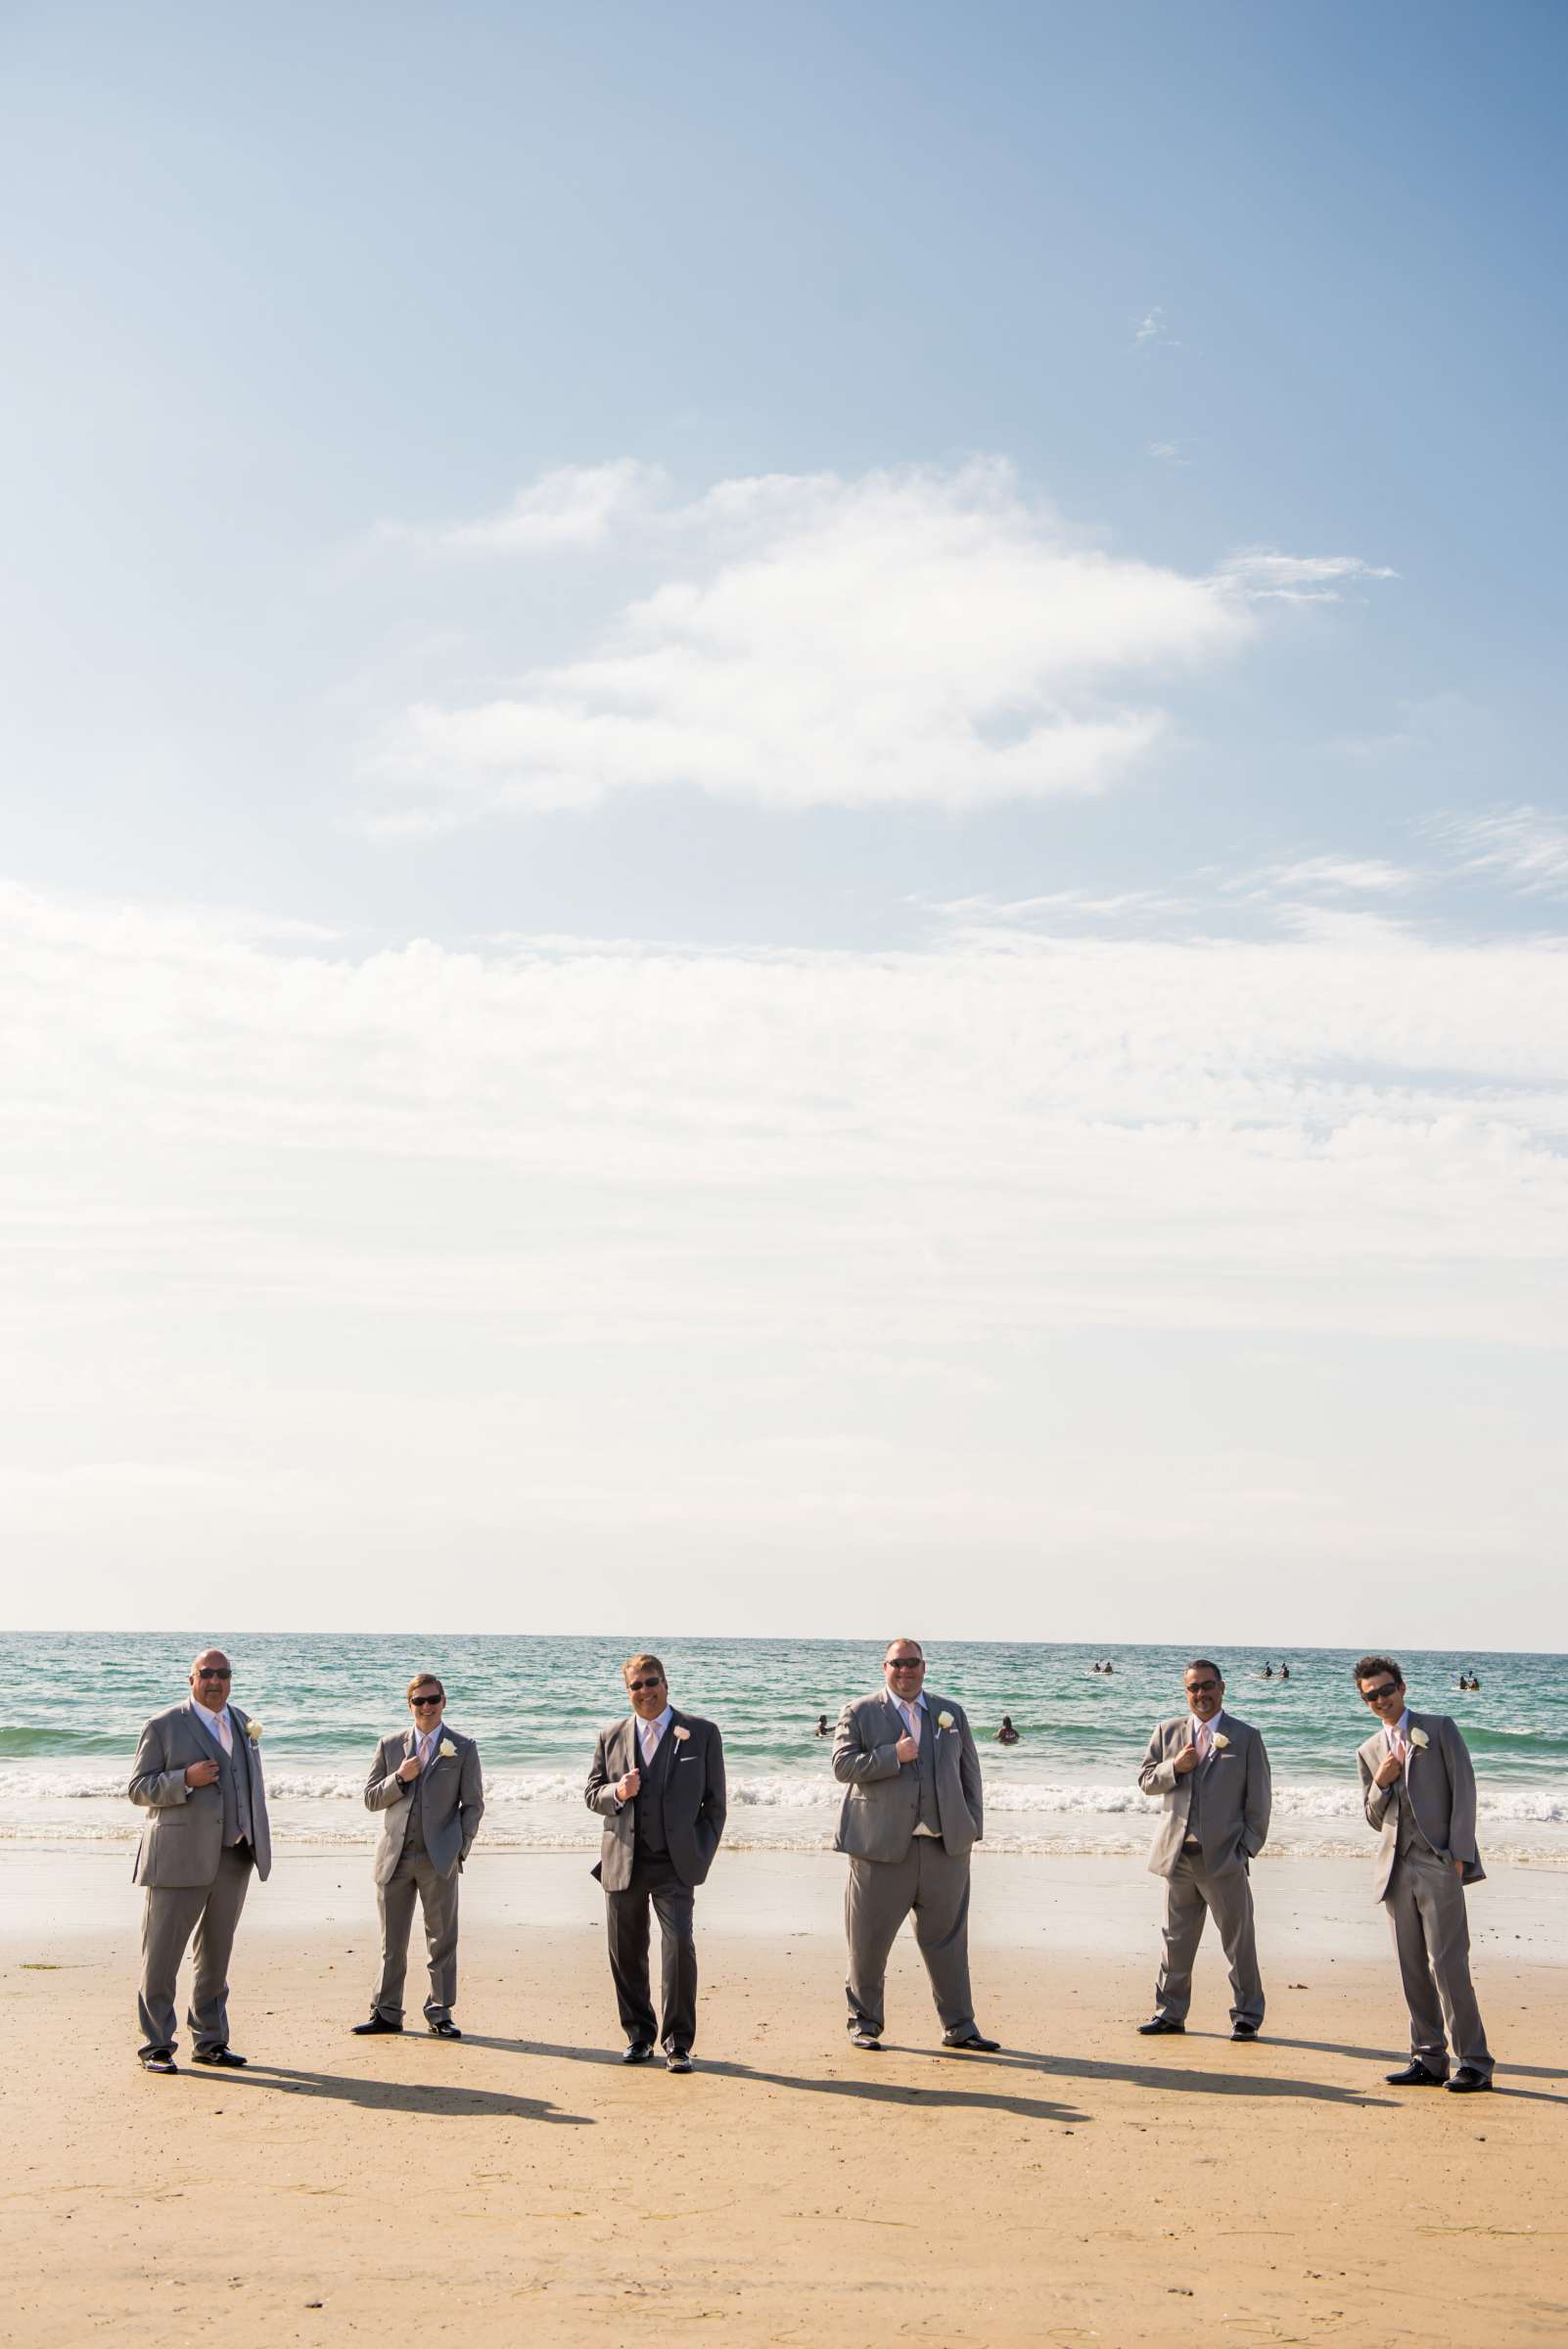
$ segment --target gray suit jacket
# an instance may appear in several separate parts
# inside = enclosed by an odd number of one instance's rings
[[[899,1763],[896,1747],[905,1728],[898,1706],[886,1689],[845,1705],[835,1733],[832,1760],[835,1777],[847,1788],[834,1848],[863,1860],[892,1863],[901,1861],[909,1850],[919,1811],[918,1766]],[[926,1689],[925,1732],[936,1734],[935,1780],[944,1842],[950,1855],[963,1858],[983,1835],[983,1781],[976,1744],[961,1705]],[[939,1716],[951,1715],[952,1728],[940,1728]]]
[[[1452,1718],[1409,1711],[1409,1727],[1426,1732],[1425,1747],[1410,1746],[1404,1776],[1385,1789],[1372,1782],[1389,1750],[1382,1726],[1357,1751],[1365,1819],[1382,1837],[1374,1865],[1374,1898],[1385,1898],[1396,1858],[1400,1802],[1407,1800],[1416,1823],[1440,1860],[1464,1863],[1463,1882],[1468,1885],[1485,1879],[1476,1843],[1476,1790],[1472,1764],[1461,1733]]]
[[[1176,1773],[1175,1759],[1192,1740],[1190,1713],[1159,1723],[1152,1734],[1137,1780],[1144,1794],[1162,1798],[1164,1807],[1151,1846],[1148,1869],[1169,1879],[1175,1872],[1187,1831],[1194,1780],[1199,1780],[1199,1836],[1205,1872],[1213,1876],[1243,1868],[1266,1843],[1271,1807],[1271,1779],[1265,1742],[1257,1728],[1222,1711],[1215,1726],[1228,1743],[1214,1749],[1196,1772]]]
[[[482,1773],[477,1744],[442,1721],[438,1736],[437,1750],[426,1770],[422,1803],[422,1822],[427,1852],[439,1876],[449,1879],[469,1854],[484,1811]],[[365,1790],[366,1809],[385,1814],[374,1865],[374,1880],[381,1886],[391,1881],[402,1853],[415,1781],[405,1786],[394,1773],[416,1749],[417,1733],[412,1727],[380,1740]],[[456,1748],[454,1757],[442,1758],[438,1750],[442,1741]]]
[[[128,1790],[129,1800],[153,1814],[138,1845],[132,1880],[153,1888],[209,1886],[217,1876],[222,1847],[222,1795],[218,1784],[188,1788],[183,1774],[188,1764],[222,1759],[222,1747],[202,1724],[189,1700],[150,1720],[141,1734]],[[270,1871],[270,1837],[259,1746],[249,1734],[249,1716],[231,1701],[230,1718],[236,1728],[234,1765],[248,1773],[257,1876],[264,1880]]]
[[[721,1838],[727,1811],[726,1779],[720,1733],[715,1724],[672,1708],[668,1735],[674,1745],[664,1780],[663,1824],[671,1864],[682,1883],[695,1887],[706,1880]],[[630,1769],[642,1770],[635,1716],[628,1716],[601,1729],[585,1789],[586,1806],[604,1819],[600,1860],[593,1871],[607,1892],[629,1889],[635,1856],[635,1806],[618,1804],[614,1788]],[[688,1732],[684,1739],[674,1736],[678,1728]]]

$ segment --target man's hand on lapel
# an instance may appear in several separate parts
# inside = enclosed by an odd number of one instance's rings
[[[625,1773],[618,1782],[615,1791],[617,1802],[623,1804],[633,1799],[640,1789],[640,1772],[634,1768]]]

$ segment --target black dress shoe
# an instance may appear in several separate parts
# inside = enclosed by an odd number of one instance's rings
[[[449,2017],[428,2022],[428,2030],[430,2035],[451,2040],[460,2040],[463,2035],[460,2030]]]
[[[208,2050],[196,2050],[191,2060],[200,2065],[226,2068],[246,2068],[248,2059],[233,2050],[226,2045]]]
[[[139,2053],[139,2061],[144,2071],[161,2075],[173,2075],[177,2073],[177,2066],[170,2052],[165,2050]]]
[[[643,2064],[651,2059],[654,2051],[652,2044],[644,2041],[635,2041],[627,2045],[622,2060],[627,2064]]]
[[[684,2049],[672,2048],[666,2052],[667,2070],[672,2074],[686,2074],[691,2072],[693,2067],[690,2055]]]
[[[400,2035],[403,2029],[402,2023],[386,2020],[378,2013],[373,2013],[368,2020],[352,2028],[352,2035],[360,2036],[377,2035]]]
[[[1402,2070],[1385,2075],[1387,2084],[1398,2086],[1426,2086],[1441,2087],[1447,2084],[1442,2076],[1434,2073],[1418,2060],[1412,2059],[1408,2065]]]
[[[1140,2035],[1149,2036],[1184,2034],[1185,2028],[1184,2022],[1156,2014],[1150,2021],[1136,2027]]]
[[[1259,2036],[1259,2026],[1255,2023],[1244,2021],[1233,2024],[1230,2036],[1233,2042],[1254,2042]]]
[[[1461,2065],[1445,2085],[1449,2093],[1466,2094],[1492,2091],[1494,2083],[1490,2074],[1484,2074],[1472,2066]]]
[[[960,2034],[944,2034],[943,2047],[954,2050],[976,2052],[990,2052],[1000,2051],[1000,2043],[985,2038],[976,2029]]]
[[[863,2029],[856,2029],[851,2033],[851,2045],[861,2051],[881,2051],[881,2041],[879,2036]]]

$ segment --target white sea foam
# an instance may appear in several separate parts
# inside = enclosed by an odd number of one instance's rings
[[[992,1781],[986,1792],[988,1819],[1123,1819],[1146,1828],[1156,1809],[1131,1781]],[[120,1807],[130,1832],[141,1823],[126,1803],[126,1777],[93,1765],[66,1768],[36,1759],[0,1768],[0,1833],[20,1823],[33,1804],[92,1802]],[[747,1813],[795,1813],[835,1817],[842,1797],[839,1788],[821,1774],[782,1772],[730,1778],[731,1839]],[[500,1772],[487,1775],[484,1794],[491,1820],[509,1811],[582,1810],[582,1779],[576,1772]],[[1288,1822],[1346,1822],[1360,1827],[1361,1808],[1355,1786],[1340,1780],[1291,1784],[1274,1781],[1273,1818],[1277,1827]],[[269,1800],[276,1804],[348,1805],[363,1811],[363,1775],[336,1770],[281,1767],[268,1772]],[[1487,1789],[1484,1783],[1477,1808],[1481,1820],[1568,1826],[1568,1788],[1548,1785]],[[987,1840],[1001,1841],[1000,1826]]]

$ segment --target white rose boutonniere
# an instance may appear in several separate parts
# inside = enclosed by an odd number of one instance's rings
[[[256,1744],[260,1742],[263,1732],[263,1724],[258,1720],[253,1718],[247,1720],[246,1727],[247,1735],[253,1744]]]
[[[945,1710],[938,1715],[938,1727],[940,1730],[952,1730],[955,1726],[954,1719],[950,1712]]]
[[[442,1738],[438,1748],[438,1757],[444,1759],[456,1759],[457,1748],[449,1739]]]
[[[672,1729],[672,1736],[678,1742],[686,1742],[689,1738],[691,1733],[688,1727],[681,1725],[673,1725]]]
[[[1213,1737],[1212,1742],[1214,1748],[1219,1751],[1226,1750],[1230,1743],[1229,1737],[1222,1732],[1216,1732]]]
[[[1409,1744],[1416,1749],[1425,1749],[1430,1742],[1427,1733],[1419,1727],[1412,1727],[1409,1733]]]

